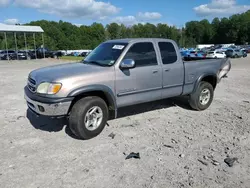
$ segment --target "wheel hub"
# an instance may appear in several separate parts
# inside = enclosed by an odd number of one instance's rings
[[[211,94],[210,95],[210,90],[206,88],[204,89],[203,89],[200,95],[200,96],[199,100],[202,105],[205,105],[209,102]]]
[[[100,125],[102,121],[103,117],[103,113],[101,108],[97,106],[93,106],[95,107],[90,108],[87,112],[85,116],[85,126],[88,130],[93,131],[97,129]]]

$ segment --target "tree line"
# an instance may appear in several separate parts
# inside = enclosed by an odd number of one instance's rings
[[[206,19],[199,21],[193,21],[187,22],[183,28],[179,28],[165,24],[160,23],[156,24],[147,23],[145,24],[137,24],[129,27],[122,24],[112,23],[105,26],[100,23],[94,23],[89,26],[83,25],[79,27],[68,22],[59,21],[59,22],[43,20],[35,21],[26,24],[24,25],[41,26],[45,32],[44,37],[45,46],[53,50],[63,50],[86,49],[92,49],[102,42],[109,39],[148,37],[167,38],[175,40],[180,47],[193,47],[197,44],[221,44],[226,43],[245,44],[250,42],[250,10],[244,13],[232,15],[230,18],[215,18],[210,22]],[[27,41],[27,45],[29,49],[42,45],[42,38],[41,34],[35,34],[36,42],[34,45],[33,34],[26,34]],[[24,49],[24,33],[17,33],[17,45],[18,49]],[[12,33],[7,33],[8,41],[8,49],[15,49],[14,34]],[[5,44],[4,35],[0,34],[0,49],[5,49]]]

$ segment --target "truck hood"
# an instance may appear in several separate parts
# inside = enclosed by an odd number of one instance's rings
[[[57,65],[53,66],[49,66],[42,68],[37,69],[33,71],[29,74],[30,77],[35,80],[37,84],[43,82],[60,82],[60,81],[80,76],[82,77],[86,75],[86,76],[91,74],[91,75],[100,73],[101,72],[106,72],[106,71],[111,69],[111,67],[103,67],[95,65],[84,64],[79,62],[75,62],[77,63],[70,63]]]

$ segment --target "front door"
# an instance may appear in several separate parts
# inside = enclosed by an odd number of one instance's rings
[[[158,63],[154,44],[151,42],[140,42],[133,44],[125,55],[123,59],[134,59],[136,67],[131,69],[121,70],[120,68],[116,68],[116,85],[117,103],[118,107],[126,106],[155,100],[161,98],[162,80],[162,72],[161,67]]]

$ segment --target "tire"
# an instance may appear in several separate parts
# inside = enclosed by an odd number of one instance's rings
[[[94,96],[90,96],[81,99],[74,104],[71,110],[69,117],[69,127],[73,134],[79,138],[82,139],[86,140],[95,137],[101,133],[105,126],[107,122],[109,114],[107,105],[105,101],[99,97]],[[97,107],[97,108],[99,112],[102,111],[102,119],[96,120],[98,122],[99,120],[99,126],[96,128],[89,126],[87,126],[86,117],[87,113],[92,109]],[[96,117],[91,116],[91,118],[89,115],[89,119],[92,119]],[[101,114],[99,113],[94,113],[97,114]]]
[[[203,82],[200,82],[196,90],[193,94],[190,95],[189,102],[190,106],[195,110],[202,111],[208,108],[211,104],[213,100],[214,95],[214,91],[213,87],[210,83],[202,81]],[[207,102],[202,104],[202,101],[201,103],[200,98],[202,94],[201,93],[205,91],[209,92],[209,96]]]
[[[215,56],[215,59],[217,59],[217,56]]]

